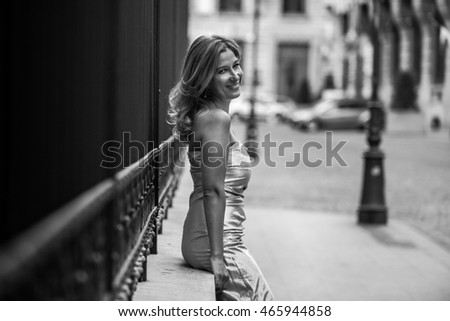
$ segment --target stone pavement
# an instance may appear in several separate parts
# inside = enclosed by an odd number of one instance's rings
[[[415,230],[398,221],[390,221],[387,226],[361,226],[356,223],[356,217],[326,213],[314,213],[292,210],[276,210],[264,208],[246,208],[247,218],[247,245],[264,272],[277,299],[284,300],[450,300],[450,253]]]
[[[278,210],[270,203],[268,208],[263,204],[259,207],[246,207],[246,235],[244,241],[259,264],[277,300],[296,300],[300,301],[317,300],[445,300],[450,300],[450,253],[418,231],[402,222],[391,220],[387,226],[361,226],[356,223],[356,214],[323,213],[284,209]],[[177,206],[187,206],[192,184],[188,170],[185,170],[174,200]],[[169,211],[169,221],[175,215],[183,215],[183,210],[178,209],[175,213]]]

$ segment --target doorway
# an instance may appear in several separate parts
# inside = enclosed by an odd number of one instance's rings
[[[278,64],[279,68],[278,73],[278,93],[290,97],[297,102],[300,101],[304,92],[305,88],[310,87],[307,70],[308,62],[308,52],[309,48],[308,44],[302,43],[280,43],[278,50]]]

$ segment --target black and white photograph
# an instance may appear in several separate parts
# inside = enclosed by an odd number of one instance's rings
[[[6,189],[0,234],[0,298],[2,309],[16,302],[135,301],[141,309],[114,309],[113,316],[190,317],[324,317],[333,320],[348,320],[333,303],[402,302],[423,312],[439,302],[440,318],[450,301],[450,0],[27,0],[7,1],[5,34],[7,55],[3,65],[7,83],[4,120],[5,166],[2,174]],[[258,305],[241,305],[219,312],[224,301],[259,301]],[[196,301],[200,310],[172,308],[184,301]],[[371,311],[360,312],[355,320],[370,320]],[[215,302],[217,310],[204,310],[200,303]]]

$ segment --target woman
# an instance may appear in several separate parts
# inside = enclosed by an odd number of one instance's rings
[[[169,112],[170,124],[174,125],[174,132],[189,144],[188,155],[190,163],[194,189],[190,197],[190,204],[184,226],[182,242],[182,253],[186,262],[195,268],[211,271],[214,275],[217,296],[217,300],[273,300],[273,296],[259,268],[242,242],[244,231],[242,223],[246,219],[243,207],[243,193],[250,177],[250,159],[243,146],[230,131],[229,107],[231,100],[239,96],[243,74],[240,64],[240,49],[234,41],[218,36],[200,36],[191,45],[185,58],[180,81],[171,91],[169,98],[170,106]]]

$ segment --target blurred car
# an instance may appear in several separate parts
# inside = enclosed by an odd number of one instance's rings
[[[324,100],[337,99],[341,99],[346,98],[345,91],[344,91],[341,89],[326,89],[322,91],[321,96]]]
[[[321,100],[310,108],[308,108],[296,111],[290,118],[290,122],[292,126],[303,130],[314,131],[320,129],[363,129],[367,126],[370,116],[368,108],[368,101],[363,99],[350,99],[346,98],[334,99],[335,98]]]
[[[268,121],[276,119],[282,119],[296,110],[296,105],[294,101],[288,97],[280,95],[268,93],[258,93],[257,96],[255,106],[255,116],[257,120]],[[250,118],[251,105],[250,96],[251,95],[243,94],[231,102],[229,112],[232,118],[237,118],[244,121]]]

